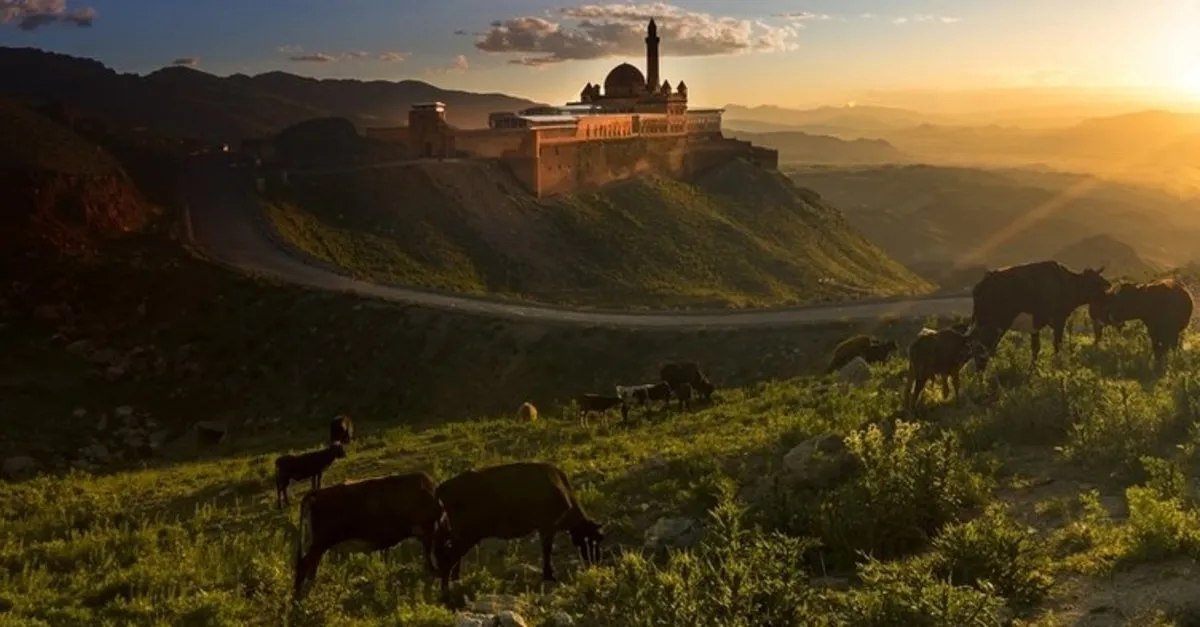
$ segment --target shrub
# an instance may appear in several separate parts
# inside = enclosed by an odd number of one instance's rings
[[[978,519],[964,523],[948,526],[934,541],[935,550],[934,571],[954,584],[980,586],[986,582],[1014,605],[1031,606],[1044,598],[1054,581],[1049,573],[1050,561],[1034,529],[1020,525],[1011,516],[1006,506],[1000,503],[992,503]]]
[[[991,592],[991,585],[984,581],[976,588],[955,585],[946,579],[934,574],[927,559],[920,558],[888,563],[872,560],[863,565],[860,571],[863,586],[847,594],[842,598],[836,611],[840,624],[853,625],[857,627],[989,627],[1005,624],[1002,614],[1004,601]]]

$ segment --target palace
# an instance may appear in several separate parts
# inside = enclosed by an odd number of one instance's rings
[[[602,85],[589,83],[581,91],[579,100],[562,106],[538,107],[516,112],[491,113],[487,129],[457,129],[447,123],[445,105],[439,102],[412,105],[407,127],[366,128],[366,137],[404,144],[411,158],[490,158],[503,160],[526,186],[538,196],[575,191],[650,172],[682,179],[738,157],[771,169],[777,168],[778,152],[722,136],[721,109],[689,109],[687,85],[681,80],[674,88],[659,76],[659,39],[655,20],[649,21],[646,39],[646,73],[625,62],[610,70]]]

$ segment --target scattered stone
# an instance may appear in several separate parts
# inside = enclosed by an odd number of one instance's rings
[[[651,550],[670,547],[677,548],[687,548],[693,544],[699,539],[700,529],[694,520],[684,517],[661,517],[644,533],[644,543],[646,548]]]
[[[32,457],[24,456],[15,456],[4,460],[3,464],[0,468],[0,474],[9,479],[22,479],[36,474],[39,469],[39,465]]]
[[[857,357],[838,371],[838,377],[840,381],[855,387],[861,387],[870,381],[872,373],[869,365],[861,357]]]
[[[527,623],[521,615],[515,612],[508,610],[504,610],[495,615],[494,622],[501,627],[527,627]]]
[[[835,434],[827,433],[806,440],[789,451],[783,458],[783,464],[787,478],[796,483],[813,487],[824,488],[848,479],[858,470],[858,460],[850,453],[841,437]]]
[[[460,612],[454,616],[454,627],[493,627],[496,622],[495,618],[491,615],[467,612]]]

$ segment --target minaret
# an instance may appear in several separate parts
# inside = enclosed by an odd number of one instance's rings
[[[660,84],[659,77],[659,38],[657,34],[657,27],[654,20],[651,19],[648,26],[648,34],[645,39],[647,60],[647,90],[652,91],[656,90]]]

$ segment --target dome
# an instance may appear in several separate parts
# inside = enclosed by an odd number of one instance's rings
[[[628,63],[622,63],[609,72],[604,82],[605,97],[625,97],[638,95],[646,90],[646,80],[642,72],[634,66]]]

